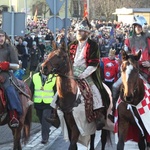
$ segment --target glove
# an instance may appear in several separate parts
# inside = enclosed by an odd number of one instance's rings
[[[82,74],[77,77],[80,79],[84,79],[85,78],[83,74]]]
[[[9,67],[10,63],[6,61],[2,62],[0,62],[0,69],[4,71],[8,71],[9,69]]]

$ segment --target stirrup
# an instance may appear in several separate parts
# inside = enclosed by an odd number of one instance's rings
[[[19,120],[13,116],[9,123],[10,127],[15,128],[19,127]]]

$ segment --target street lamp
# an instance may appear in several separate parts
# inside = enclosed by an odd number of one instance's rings
[[[12,4],[12,0],[9,0],[9,4],[11,13],[11,40],[13,44],[14,42],[14,10]]]
[[[27,25],[27,0],[24,0],[24,4],[25,16],[25,28]]]

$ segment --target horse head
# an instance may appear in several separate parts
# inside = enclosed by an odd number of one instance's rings
[[[123,49],[122,52],[122,57],[121,72],[121,76],[123,84],[123,96],[122,94],[124,101],[125,101],[129,103],[133,102],[134,99],[136,95],[135,94],[139,89],[138,90],[139,86],[138,84],[140,83],[138,82],[139,76],[139,69],[138,60],[139,60],[141,55],[141,51],[140,51],[135,55],[131,54],[127,54]]]
[[[62,75],[66,73],[67,72],[69,71],[65,69],[69,67],[65,67],[69,64],[68,61],[69,59],[67,58],[69,58],[68,54],[66,50],[65,44],[63,43],[62,42],[60,47],[57,47],[55,44],[55,47],[52,52],[50,52],[47,58],[42,64],[41,67],[42,65],[42,73],[46,75],[53,74],[57,74]]]

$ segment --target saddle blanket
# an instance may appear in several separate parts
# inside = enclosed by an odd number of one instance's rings
[[[83,97],[81,99],[81,103],[77,106],[79,107],[74,107],[72,113],[73,111],[73,115],[78,128],[80,132],[80,137],[79,135],[78,143],[79,143],[87,147],[88,147],[90,140],[90,135],[95,133],[96,131],[96,126],[95,122],[93,122],[89,123],[87,120],[85,110],[85,105]],[[62,111],[58,109],[57,111],[59,118],[61,122],[61,126],[63,135],[64,135],[64,139],[69,142],[68,133],[67,127],[63,116],[64,115]],[[104,129],[109,130],[113,132],[114,130],[114,123],[112,123],[107,117],[106,123]],[[107,115],[108,113],[109,115],[112,108],[112,97],[110,89],[104,84],[103,84],[107,91],[110,97],[111,103],[110,101],[110,105],[107,111]],[[52,105],[53,101],[51,104],[51,106],[55,106],[53,103]]]
[[[145,127],[148,133],[148,135],[146,135],[147,139],[147,141],[149,141],[150,143],[150,122],[148,118],[150,118],[150,85],[144,81],[143,80],[145,89],[145,94],[143,99],[139,104],[135,106],[138,112]],[[140,131],[143,132],[143,131],[139,124],[138,125],[138,121],[135,120],[137,124],[138,127],[134,126],[135,125],[130,125],[129,127],[127,136],[126,141],[131,140],[136,141],[134,142],[138,142],[139,141],[138,136]],[[123,101],[119,98],[116,104],[115,117],[115,123],[114,127],[115,137],[115,141],[117,144],[118,140],[118,113],[117,109],[119,105],[119,104]],[[127,109],[130,109],[131,113],[132,111],[132,106],[129,104],[128,103]],[[134,117],[134,113],[132,113]]]
[[[139,114],[146,129],[149,135],[150,135],[150,122],[148,118],[150,118],[150,85],[148,83],[144,82],[145,91],[145,95],[143,99],[136,107]]]

